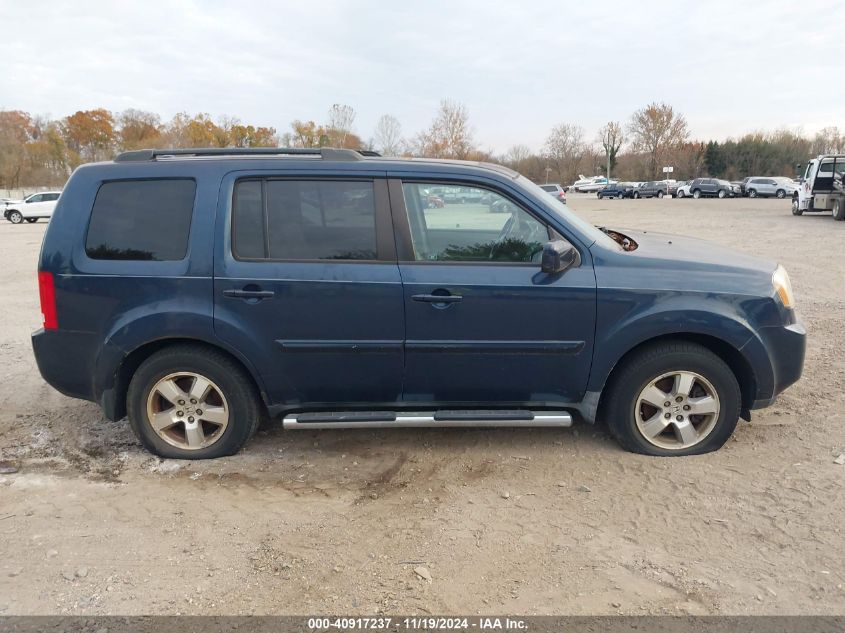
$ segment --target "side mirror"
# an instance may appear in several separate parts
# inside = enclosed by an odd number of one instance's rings
[[[545,244],[543,248],[541,264],[541,272],[549,274],[557,274],[563,272],[575,264],[578,258],[578,252],[573,245],[566,241],[562,240],[553,240]]]

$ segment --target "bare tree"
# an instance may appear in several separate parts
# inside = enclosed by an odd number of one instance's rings
[[[351,133],[356,115],[354,108],[348,105],[340,104],[333,104],[328,113],[328,123],[326,129],[331,144],[341,147],[346,147],[347,136]]]
[[[508,166],[518,171],[519,171],[521,166],[531,155],[531,149],[526,145],[522,144],[518,144],[512,146],[507,150],[502,158],[503,162]]]
[[[668,151],[676,148],[687,140],[689,133],[686,119],[669,105],[664,103],[652,103],[633,114],[629,127],[635,149],[646,153],[648,158],[648,170],[651,178],[657,178],[658,166],[665,157]]]
[[[395,156],[400,154],[402,149],[401,126],[400,121],[388,113],[379,118],[375,130],[373,142],[377,151],[386,156]]]
[[[817,132],[812,141],[812,153],[815,155],[831,153],[839,153],[845,150],[845,137],[840,132],[838,127],[833,126],[831,127],[826,127]]]
[[[598,137],[598,141],[604,150],[607,163],[607,172],[606,176],[610,178],[611,173],[615,170],[618,152],[625,141],[623,129],[620,123],[611,121],[607,123],[599,130]]]
[[[452,100],[446,99],[441,102],[437,115],[430,128],[419,135],[417,139],[418,151],[421,155],[438,158],[449,158],[466,159],[474,152],[475,148],[469,121],[469,116],[465,106]]]
[[[556,173],[559,181],[572,181],[577,174],[577,170],[587,148],[584,138],[584,130],[580,126],[564,123],[554,127],[546,141],[544,148],[544,154],[550,166]]]

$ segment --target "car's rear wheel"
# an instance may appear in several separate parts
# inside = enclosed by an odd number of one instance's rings
[[[784,198],[786,194],[785,190],[781,189],[778,189],[776,193],[776,197],[779,199],[783,199]]]
[[[757,193],[756,190],[752,189],[749,189],[748,192],[748,197],[752,198],[756,198],[757,197]]]
[[[632,197],[636,199],[638,199],[640,196],[639,192],[634,192]]]
[[[834,200],[832,204],[832,215],[834,219],[840,221],[845,220],[845,208],[840,200]]]
[[[16,224],[21,224],[24,218],[21,213],[16,210],[12,210],[8,215],[8,219],[11,223]]]
[[[622,200],[624,196],[623,195],[621,192],[619,195],[618,193],[617,199]]]
[[[725,190],[719,190],[717,195],[718,197],[718,198],[722,199],[726,197],[726,193]]]
[[[624,448],[630,451],[655,456],[675,456],[701,454],[720,448],[732,434],[739,419],[741,400],[739,385],[734,374],[724,361],[705,347],[696,344],[678,341],[658,344],[643,349],[624,361],[612,378],[603,412],[610,431]]]
[[[692,197],[695,199],[699,199],[701,196],[701,191],[697,189],[692,192]]]
[[[660,191],[657,193],[657,197],[661,199],[663,198],[665,194],[664,193],[663,191]]]
[[[800,216],[804,213],[802,209],[801,211],[798,196],[792,198],[792,214],[796,216]]]
[[[256,388],[248,375],[231,358],[218,351],[198,346],[178,345],[155,353],[140,365],[131,380],[127,395],[127,408],[132,429],[146,449],[162,457],[181,459],[204,459],[235,454],[254,433],[261,419],[263,410]]]

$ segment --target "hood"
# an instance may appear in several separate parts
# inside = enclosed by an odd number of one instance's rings
[[[617,231],[635,241],[639,247],[623,255],[643,262],[647,262],[665,269],[678,271],[706,269],[718,273],[739,273],[758,272],[769,278],[776,267],[775,262],[748,255],[718,244],[697,238],[650,231],[619,229]]]

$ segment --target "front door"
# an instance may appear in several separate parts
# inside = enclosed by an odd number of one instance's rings
[[[406,325],[404,400],[411,403],[466,406],[550,404],[580,400],[585,389],[591,362],[595,319],[596,283],[587,250],[580,265],[556,276],[542,273],[539,267],[542,247],[550,238],[550,228],[531,211],[501,191],[474,186],[466,202],[429,203],[430,190],[449,183],[391,181],[391,196],[400,254],[400,268],[403,281]]]
[[[383,178],[257,177],[231,177],[223,186],[218,214],[215,262],[214,333],[252,362],[261,376],[273,405],[333,408],[356,404],[395,403],[401,392],[404,328],[402,286],[396,261],[386,183]]]

